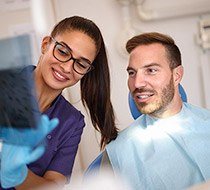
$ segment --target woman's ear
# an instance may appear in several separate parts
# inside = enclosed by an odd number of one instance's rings
[[[181,65],[173,69],[173,72],[174,84],[178,85],[181,81],[183,76],[184,70],[183,66]]]
[[[43,54],[48,50],[50,43],[50,38],[51,37],[47,36],[43,38],[41,46],[41,53]]]

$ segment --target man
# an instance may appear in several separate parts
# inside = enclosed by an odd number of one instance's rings
[[[173,39],[166,35],[158,33],[145,33],[134,37],[129,40],[126,45],[126,49],[130,55],[129,62],[127,69],[128,75],[128,86],[137,107],[142,114],[134,123],[126,129],[122,131],[116,139],[106,146],[106,151],[115,174],[121,175],[123,179],[131,185],[132,189],[139,190],[149,189],[153,190],[158,189],[162,190],[167,189],[171,190],[176,189],[183,189],[210,179],[210,111],[182,102],[179,92],[178,87],[183,75],[183,67],[181,61],[181,54]]]

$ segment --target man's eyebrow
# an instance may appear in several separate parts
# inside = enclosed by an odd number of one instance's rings
[[[141,68],[148,68],[154,66],[161,67],[161,65],[157,63],[152,63],[145,65]],[[132,67],[128,66],[126,70],[128,71],[129,70],[136,70]]]
[[[133,68],[128,66],[126,70],[128,71],[131,70],[135,70]]]
[[[161,65],[157,63],[151,63],[144,66],[144,68],[146,68],[154,66],[161,67]]]

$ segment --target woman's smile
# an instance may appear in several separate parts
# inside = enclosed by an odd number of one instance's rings
[[[58,70],[52,69],[53,72],[52,72],[55,79],[61,82],[65,82],[69,80],[70,78],[63,73],[59,71]]]

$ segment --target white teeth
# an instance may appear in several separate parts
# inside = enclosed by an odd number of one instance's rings
[[[142,96],[138,96],[138,98],[142,99],[150,97],[150,95],[140,95]]]
[[[54,71],[57,76],[62,79],[65,79],[65,77],[64,77],[58,73],[59,72]]]

